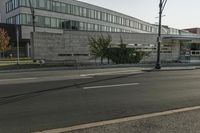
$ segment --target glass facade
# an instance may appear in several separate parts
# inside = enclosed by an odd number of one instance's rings
[[[36,16],[35,21],[36,21],[36,25],[37,27],[52,28],[60,29],[75,30],[93,31],[99,31],[116,32],[131,32],[130,30],[126,30],[114,27],[112,27],[101,25],[89,23],[77,21],[71,20],[66,20],[58,18],[53,17],[41,16]],[[17,15],[8,19],[7,18],[7,23],[14,24],[19,24],[23,25],[32,26],[32,16],[29,14],[20,14],[18,15]]]
[[[156,31],[155,27],[149,24],[143,23],[142,23],[133,18],[128,17],[124,17],[96,10],[90,9],[83,7],[66,3],[59,2],[54,0],[31,0],[31,2],[35,9],[45,10],[55,12],[73,15],[75,16],[79,16],[92,19],[96,19],[97,20],[115,24],[130,28],[130,30],[132,29],[136,29],[141,30],[147,32],[152,32]],[[19,7],[29,7],[29,0],[9,0],[6,4],[6,11],[7,13]],[[39,21],[37,26],[40,26],[56,28],[60,28],[59,24],[60,20],[54,19],[50,20],[46,19],[44,20],[38,19],[38,21]],[[93,29],[97,30],[105,29],[100,26],[101,25],[95,27],[95,26],[88,25],[83,29],[89,29],[87,30]],[[127,31],[125,30],[120,30],[116,28],[112,27],[108,27],[106,31]],[[47,21],[51,21],[53,25],[49,24],[42,24],[40,23],[44,23]],[[9,18],[8,22],[14,23],[13,22],[13,17]],[[22,24],[25,24],[23,19]]]

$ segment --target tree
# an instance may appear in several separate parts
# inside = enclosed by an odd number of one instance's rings
[[[101,64],[103,63],[103,59],[106,58],[108,58],[108,49],[110,46],[112,41],[112,37],[109,35],[106,37],[105,38],[102,34],[97,38],[95,37],[91,37],[87,40],[89,40],[89,44],[91,52],[95,57],[96,58],[100,57],[101,59]]]
[[[10,49],[9,40],[10,42],[10,36],[9,38],[8,34],[4,29],[0,28],[0,53],[3,53]]]
[[[121,36],[120,38],[120,44],[118,46],[120,47],[109,48],[108,57],[109,55],[109,57],[112,61],[113,62],[117,64],[126,64],[139,63],[146,54],[147,56],[147,53],[143,51],[139,51],[134,48],[127,48],[127,44],[123,42],[123,38]]]

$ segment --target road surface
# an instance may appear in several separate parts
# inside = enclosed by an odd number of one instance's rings
[[[5,133],[24,133],[71,126],[76,125],[100,121],[121,118],[129,116],[133,116],[169,110],[200,105],[200,70],[169,71],[147,72],[144,73],[140,72],[133,72],[126,71],[126,73],[108,74],[111,70],[102,74],[95,72],[97,74],[87,73],[77,75],[72,78],[67,77],[64,72],[58,71],[59,75],[55,75],[50,72],[45,72],[45,75],[41,76],[37,72],[21,73],[5,73],[0,75],[0,132]]]

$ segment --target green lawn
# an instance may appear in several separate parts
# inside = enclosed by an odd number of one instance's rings
[[[26,59],[22,58],[24,59],[20,59],[19,64],[18,66],[17,63],[16,59],[6,59],[0,60],[0,70],[4,70],[15,69],[32,68],[34,68],[38,66],[39,68],[39,64],[32,62],[34,61],[30,59]]]

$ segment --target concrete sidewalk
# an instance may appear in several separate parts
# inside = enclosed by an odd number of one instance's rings
[[[146,119],[139,120],[121,123],[111,125],[96,127],[88,129],[73,131],[64,133],[200,133],[200,110],[196,110],[194,111],[186,112],[169,115],[164,116],[154,117]]]
[[[113,124],[111,121],[110,123],[112,124],[105,124],[110,122],[109,121],[101,122],[103,123],[100,122],[95,125],[96,124],[88,124],[66,128],[62,128],[58,129],[44,131],[40,132],[35,132],[38,133],[61,133],[59,132],[66,133],[200,133],[200,107],[198,106],[199,107],[195,107],[180,109],[158,113],[149,114],[142,116],[137,116],[136,115],[135,120],[124,120],[124,122],[117,122],[120,120],[113,120]]]
[[[128,65],[107,65],[91,66],[75,67],[50,67],[38,68],[22,69],[18,69],[4,70],[0,70],[0,73],[4,73],[17,72],[25,72],[42,71],[50,71],[67,70],[81,70],[98,69],[109,69],[114,68],[112,69],[119,68],[134,68],[140,70],[149,72],[152,71],[168,71],[185,70],[189,70],[200,69],[200,65],[195,64],[193,65],[188,65],[182,66],[174,64],[168,65],[163,65],[163,67],[159,70],[154,69],[154,65],[152,64],[130,64],[132,65],[126,64]]]

